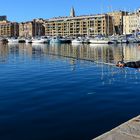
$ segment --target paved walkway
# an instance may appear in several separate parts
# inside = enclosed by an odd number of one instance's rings
[[[123,124],[108,132],[92,140],[140,140],[140,116],[139,116],[135,118],[134,118],[131,120]]]

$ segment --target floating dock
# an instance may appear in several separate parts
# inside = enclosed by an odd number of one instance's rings
[[[140,116],[139,116],[137,117],[136,117],[131,120],[130,120],[127,122],[119,126],[104,134],[92,140],[140,140]]]

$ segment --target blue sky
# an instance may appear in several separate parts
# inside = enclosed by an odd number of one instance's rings
[[[0,0],[0,15],[7,15],[8,19],[8,20],[13,21],[18,21],[18,22],[31,20],[34,18],[45,18],[45,19],[53,17],[62,16],[68,16],[71,8],[73,5],[74,9],[75,7],[76,15],[84,15],[105,12],[113,10],[121,10],[125,9],[130,10],[134,10],[140,7],[140,0]],[[110,6],[113,8],[108,8]]]

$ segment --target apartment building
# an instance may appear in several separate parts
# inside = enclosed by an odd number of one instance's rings
[[[16,22],[10,22],[6,20],[1,20],[0,23],[0,36],[3,37],[18,37],[19,33],[18,23]]]
[[[126,11],[112,11],[114,12],[109,12],[108,15],[110,15],[112,17],[113,29],[114,34],[123,34],[123,16],[128,15],[128,12]]]
[[[19,23],[19,36],[22,37],[28,37],[26,38],[30,37],[41,36],[45,35],[45,29],[43,25],[44,22],[43,19],[33,19],[35,20],[31,21]]]
[[[134,13],[129,13],[129,14],[123,17],[123,34],[130,34],[135,33],[140,31],[140,11],[138,11]]]
[[[80,36],[93,35],[100,35],[98,34],[107,35],[112,35],[113,33],[113,29],[112,20],[111,16],[106,15],[108,14],[105,14],[101,15],[90,15],[86,16],[64,17],[60,17],[47,20],[44,25],[45,27],[45,35],[50,36],[77,36],[82,35]]]

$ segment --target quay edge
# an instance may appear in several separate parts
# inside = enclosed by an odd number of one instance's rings
[[[130,120],[119,126],[104,134],[96,138],[92,139],[93,140],[140,140],[140,115]]]

